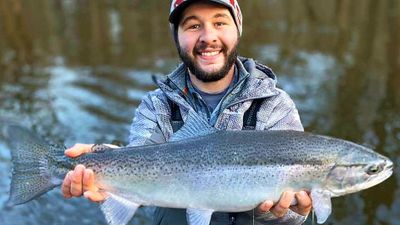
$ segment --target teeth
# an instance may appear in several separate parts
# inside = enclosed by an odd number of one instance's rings
[[[204,56],[214,56],[220,53],[218,52],[220,51],[214,51],[212,52],[205,52],[201,53],[203,57]]]

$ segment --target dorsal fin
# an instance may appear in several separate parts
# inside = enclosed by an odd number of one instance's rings
[[[190,110],[187,116],[187,118],[184,124],[181,129],[180,129],[171,137],[170,141],[176,141],[183,140],[200,136],[202,136],[217,132],[218,130],[210,125],[195,112],[191,110]]]

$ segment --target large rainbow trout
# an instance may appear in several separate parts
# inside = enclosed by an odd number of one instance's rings
[[[162,207],[187,208],[187,220],[190,225],[208,225],[213,211],[238,212],[251,210],[265,200],[279,200],[281,193],[286,190],[310,190],[318,223],[324,223],[331,213],[331,198],[359,191],[376,185],[392,175],[392,162],[387,158],[367,148],[348,141],[296,131],[217,131],[198,118],[189,115],[188,121],[172,138],[170,142],[162,144],[114,149],[105,149],[84,155],[76,159],[69,159],[63,155],[64,150],[51,147],[31,132],[17,126],[8,126],[8,137],[12,151],[13,170],[9,204],[14,205],[25,203],[60,185],[67,172],[79,164],[83,164],[95,172],[96,182],[109,197],[100,206],[110,225],[124,225],[130,220],[140,205],[153,205]]]

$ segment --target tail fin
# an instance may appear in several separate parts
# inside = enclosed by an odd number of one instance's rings
[[[7,139],[10,146],[13,165],[13,169],[9,200],[8,200],[7,205],[11,206],[25,203],[43,194],[61,184],[61,180],[52,175],[51,168],[55,166],[56,150],[28,130],[19,126],[13,125],[7,126]]]

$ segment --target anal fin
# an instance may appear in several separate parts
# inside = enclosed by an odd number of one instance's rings
[[[186,213],[187,221],[188,225],[209,225],[213,211],[212,210],[194,209],[187,209]]]
[[[137,209],[139,208],[140,204],[135,203],[124,198],[110,193],[107,193],[109,197],[102,203],[100,207],[109,225],[124,225],[128,223],[133,216]]]

